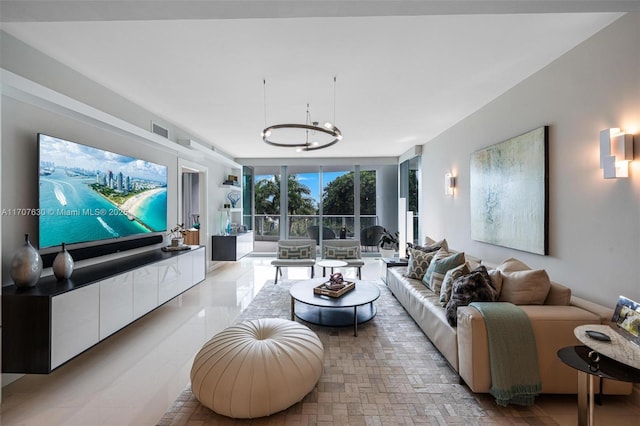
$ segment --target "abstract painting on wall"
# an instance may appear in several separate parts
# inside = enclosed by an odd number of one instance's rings
[[[471,236],[474,240],[544,255],[548,254],[548,127],[544,126],[521,135],[472,153],[470,160],[470,190]]]

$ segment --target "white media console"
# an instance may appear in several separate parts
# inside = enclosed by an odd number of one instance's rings
[[[53,277],[42,278],[34,288],[22,289],[11,286],[3,287],[2,304],[3,335],[2,348],[2,373],[48,373],[122,328],[205,279],[205,249],[201,246],[192,246],[191,250],[164,252],[159,249],[77,269],[69,280],[58,281]]]

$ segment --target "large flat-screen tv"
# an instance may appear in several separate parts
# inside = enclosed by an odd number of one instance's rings
[[[167,230],[167,167],[157,164],[43,134],[38,134],[39,158],[39,248],[44,249],[64,244],[72,244],[125,238]]]

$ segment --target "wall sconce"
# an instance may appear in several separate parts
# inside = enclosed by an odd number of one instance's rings
[[[621,132],[619,128],[611,128],[600,131],[600,166],[603,170],[604,179],[617,178],[627,178],[629,175],[629,162],[633,160],[633,135]]]
[[[445,195],[450,196],[454,195],[454,191],[456,178],[450,173],[446,173],[445,176]]]

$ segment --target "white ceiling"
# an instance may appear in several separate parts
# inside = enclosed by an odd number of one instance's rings
[[[530,1],[502,2],[467,1],[435,2],[406,1],[352,2],[305,1],[266,1],[200,2],[186,0],[159,2],[142,1],[116,2],[2,1],[2,29],[192,134],[198,142],[214,145],[236,158],[335,157],[371,157],[398,156],[415,145],[427,142],[614,21],[638,2],[604,2],[592,1],[544,2],[546,11]],[[314,121],[334,121],[334,75],[337,79],[335,95],[335,123],[342,130],[345,140],[328,149],[301,154],[292,149],[271,147],[261,142],[260,131],[268,124],[295,122],[304,123],[307,102]],[[536,13],[517,13],[520,9]],[[540,13],[549,11],[573,13]]]

